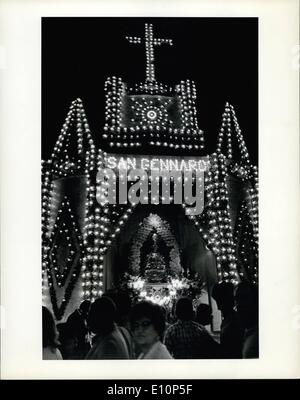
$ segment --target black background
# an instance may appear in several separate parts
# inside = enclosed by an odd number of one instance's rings
[[[137,399],[156,399],[154,398],[163,399],[163,398],[172,399],[176,398],[183,399],[199,399],[204,396],[209,396],[213,393],[216,398],[224,398],[226,393],[230,393],[230,398],[234,399],[240,399],[242,395],[253,399],[257,397],[257,393],[263,393],[263,391],[273,392],[280,396],[286,396],[286,392],[299,391],[299,379],[251,379],[247,380],[243,379],[217,379],[201,379],[187,380],[181,379],[171,380],[157,380],[150,377],[146,379],[139,379],[117,380],[116,379],[106,380],[97,379],[91,380],[82,380],[78,379],[68,380],[18,380],[1,380],[2,387],[7,389],[12,394],[14,393],[19,395],[20,388],[23,394],[32,395],[33,390],[41,389],[41,392],[46,390],[58,392],[67,389],[69,395],[74,395],[79,393],[86,396],[87,392],[95,391],[100,398],[107,399],[132,399],[132,396],[120,395],[107,395],[108,386],[118,385],[123,387],[128,386],[141,386],[144,388],[150,388],[152,384],[161,385],[175,384],[192,385],[192,394],[183,396],[177,395],[162,396],[151,395],[150,392],[141,394]]]
[[[144,36],[144,22],[153,23],[155,37],[173,39],[173,46],[163,45],[155,48],[156,81],[168,84],[176,84],[181,80],[190,79],[195,81],[197,90],[197,107],[199,128],[204,130],[206,154],[215,151],[222,113],[227,100],[235,107],[238,120],[253,162],[257,164],[258,152],[258,18],[69,18],[42,18],[42,159],[49,158],[72,100],[78,97],[82,99],[95,144],[101,147],[101,132],[104,125],[104,112],[105,108],[104,83],[108,76],[116,76],[130,84],[145,81],[145,46],[130,44],[124,36]]]

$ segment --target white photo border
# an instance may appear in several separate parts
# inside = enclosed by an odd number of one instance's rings
[[[294,378],[300,376],[300,333],[299,204],[299,11],[299,0],[231,1],[166,1],[154,2],[150,0],[134,1],[92,1],[61,0],[60,2],[3,0],[0,6],[0,38],[1,113],[0,118],[1,140],[1,308],[1,379],[222,379],[263,378]],[[46,16],[141,17],[259,17],[259,165],[260,187],[259,205],[260,267],[260,357],[256,360],[199,360],[61,361],[42,361],[40,256],[41,252],[40,226],[41,138],[41,18]]]

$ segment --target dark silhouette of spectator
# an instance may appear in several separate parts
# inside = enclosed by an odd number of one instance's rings
[[[218,358],[218,345],[206,330],[206,329],[193,320],[194,316],[194,313],[191,299],[182,297],[176,303],[175,311],[178,321],[167,329],[164,341],[169,351],[174,358],[179,359]]]
[[[131,301],[128,293],[123,290],[115,289],[111,289],[105,292],[104,296],[112,299],[116,306],[115,322],[123,335],[128,341],[128,346],[130,353],[130,358],[134,358],[134,349],[133,338],[131,333],[130,326],[129,315],[131,307]]]
[[[59,350],[58,333],[53,315],[52,314],[49,309],[44,306],[42,308],[42,334],[43,356],[43,360],[61,360],[62,358],[61,352]]]
[[[77,309],[68,317],[67,321],[68,329],[65,328],[66,332],[68,332],[68,336],[70,340],[75,341],[77,345],[73,355],[75,359],[83,359],[89,350],[90,346],[88,334],[88,327],[87,322],[88,314],[90,309],[91,303],[89,300],[84,300],[80,305],[78,309]]]
[[[235,302],[234,301],[234,285],[229,282],[222,282],[214,285],[212,292],[212,296],[215,300],[219,309],[222,314],[222,319],[220,337],[220,341],[222,352],[222,357],[230,359],[242,358],[242,349],[243,335],[244,331],[242,326],[234,309]]]
[[[210,305],[202,303],[198,305],[196,312],[196,322],[203,326],[211,325],[212,321],[212,311]]]
[[[159,305],[147,301],[143,301],[136,304],[133,308],[130,316],[131,328],[133,333],[133,337],[138,349],[139,354],[137,358],[140,359],[173,359],[166,347],[162,342],[163,335],[165,328],[165,316],[163,311]]]
[[[164,334],[165,332],[169,327],[171,324],[169,322],[169,317],[167,309],[163,306],[160,306],[161,310],[162,310],[165,321],[165,329]]]
[[[236,292],[236,303],[238,316],[241,322],[245,328],[244,338],[243,339],[242,354],[243,358],[258,358],[259,347],[258,342],[258,287],[246,282],[241,282],[238,286]]]
[[[96,335],[93,341],[93,345],[86,357],[86,359],[129,359],[131,351],[130,347],[130,336],[126,337],[125,332],[120,330],[120,328],[115,324],[116,307],[113,301],[108,297],[103,296],[97,299],[92,303],[88,319],[88,325],[92,332]]]
[[[76,336],[71,328],[68,323],[61,323],[57,325],[57,327],[59,334],[59,341],[60,345],[59,348],[61,352],[63,359],[82,359],[82,358],[78,353],[78,340]]]
[[[107,291],[106,291],[104,295],[104,296],[109,297],[113,300],[116,306],[116,323],[120,326],[130,329],[129,319],[129,315],[131,307],[131,301],[129,295],[128,297],[128,293],[122,290],[116,289],[111,289]]]

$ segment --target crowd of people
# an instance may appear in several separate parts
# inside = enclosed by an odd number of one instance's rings
[[[222,315],[219,341],[212,335],[207,328],[212,323],[212,314],[210,306],[206,304],[199,304],[195,313],[192,299],[185,297],[179,298],[175,304],[173,319],[168,318],[166,311],[163,307],[148,301],[140,301],[135,304],[131,305],[126,293],[111,290],[91,303],[87,300],[83,301],[78,309],[73,312],[64,323],[56,324],[52,314],[49,309],[43,306],[43,359],[186,359],[209,359],[258,358],[258,295],[257,288],[246,282],[241,283],[235,288],[230,282],[221,282],[213,287],[212,294]]]

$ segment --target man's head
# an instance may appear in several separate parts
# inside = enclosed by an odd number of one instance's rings
[[[106,334],[112,331],[114,326],[115,317],[116,311],[116,307],[114,302],[108,297],[103,296],[95,300],[91,305],[88,320],[88,324],[92,332],[98,334]]]
[[[196,321],[202,325],[208,325],[212,323],[212,311],[211,307],[207,304],[199,304],[196,311]]]
[[[215,300],[217,304],[218,308],[222,313],[232,311],[234,307],[234,286],[232,283],[228,282],[222,282],[214,285],[212,292],[212,296]]]
[[[82,314],[83,314],[86,318],[88,314],[90,309],[91,303],[89,300],[85,300],[80,304],[79,308]]]
[[[258,316],[258,291],[257,287],[247,282],[241,282],[238,286],[236,292],[236,300],[237,312],[240,319],[243,324],[247,329],[257,324]]]
[[[180,320],[184,321],[193,320],[194,316],[192,301],[191,299],[186,297],[181,297],[183,298],[179,298],[176,304],[175,313],[177,318]]]

